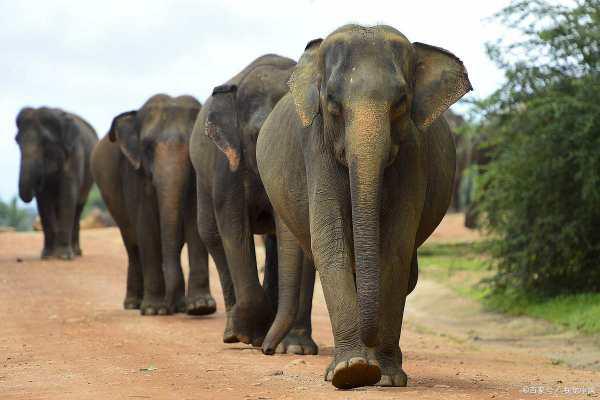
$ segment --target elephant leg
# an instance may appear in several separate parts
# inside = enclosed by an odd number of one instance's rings
[[[302,250],[296,239],[286,226],[280,219],[276,218],[277,239],[278,249],[279,302],[276,316],[273,323],[270,328],[262,346],[263,353],[270,355],[274,353],[282,341],[293,327],[299,308],[300,289],[302,277],[302,263],[303,255]]]
[[[403,207],[402,202],[389,201],[393,204],[388,207],[389,217],[381,222],[382,251],[381,282],[379,336],[381,340],[376,353],[382,372],[382,378],[377,384],[381,386],[407,386],[407,376],[402,367],[402,354],[399,343],[401,333],[406,296],[414,289],[417,280],[418,268],[415,241],[419,220],[420,210],[407,211],[409,207]],[[399,198],[415,198],[410,192],[400,192]],[[412,185],[400,185],[406,190]]]
[[[236,301],[234,288],[221,238],[218,229],[213,209],[212,202],[208,194],[201,190],[201,186],[198,182],[197,187],[197,222],[198,234],[204,245],[214,260],[218,272],[224,299],[227,316],[227,321],[222,340],[226,343],[232,343],[239,342],[233,328],[232,311]]]
[[[72,242],[72,248],[75,256],[81,256],[82,252],[80,246],[80,218],[85,204],[80,204],[76,207],[74,223],[73,225]]]
[[[142,270],[140,259],[140,250],[135,244],[131,243],[123,237],[128,257],[127,281],[126,296],[123,304],[125,309],[140,309],[144,293],[144,286]]]
[[[408,288],[407,295],[411,293],[415,288],[417,284],[418,280],[418,268],[417,249],[415,248],[413,252],[411,263],[410,271],[409,284]]]
[[[205,315],[214,313],[216,310],[216,303],[210,292],[209,281],[208,258],[208,253],[206,247],[201,241],[198,232],[197,224],[195,192],[193,198],[188,203],[186,207],[184,220],[185,238],[188,248],[189,272],[187,297],[186,301],[187,305],[186,310],[189,315]]]
[[[326,371],[325,379],[331,381],[335,387],[342,389],[372,385],[378,382],[381,376],[381,370],[374,349],[366,347],[360,338],[358,319],[359,314],[355,284],[349,252],[325,251],[319,249],[318,252],[324,252],[315,257],[331,321],[334,338],[334,359]],[[316,253],[314,248],[312,253]]]
[[[381,367],[381,379],[376,385],[383,386],[407,386],[407,376],[402,367],[402,354],[399,345],[405,303],[411,272],[411,256],[401,258],[397,265],[387,265],[382,269],[381,276],[382,299],[380,321],[379,325],[381,342],[377,349],[376,355]]]
[[[66,179],[61,182],[59,191],[58,200],[56,207],[58,218],[55,253],[58,258],[65,260],[71,260],[75,257],[72,246],[73,228],[76,214],[77,204],[77,184],[71,179]]]
[[[276,235],[272,234],[267,234],[263,236],[265,251],[265,261],[264,270],[263,287],[268,299],[274,307],[276,312],[278,301],[278,277],[277,242]]]
[[[348,217],[351,213],[350,206],[345,200],[349,191],[349,182],[340,177],[347,173],[340,170],[334,161],[317,157],[307,170],[307,183],[309,212],[310,246],[315,266],[319,275],[331,321],[334,340],[334,356],[332,362],[325,372],[325,380],[331,380],[335,387],[342,389],[372,385],[380,381],[381,371],[373,348],[368,348],[361,339],[352,247],[352,226]],[[336,182],[334,186],[327,183]]]
[[[318,347],[312,338],[311,312],[315,278],[315,269],[311,259],[303,254],[302,267],[302,272],[300,288],[299,308],[297,314],[296,319],[292,328],[283,340],[278,346],[276,352],[283,353],[303,355],[314,355],[318,354]]]
[[[244,343],[260,346],[273,319],[274,311],[260,283],[257,270],[254,240],[245,206],[240,201],[240,195],[243,199],[244,194],[228,193],[224,202],[215,207],[217,223],[222,240],[224,249],[235,290],[236,302],[231,312],[233,327],[238,340]]]
[[[48,194],[43,192],[36,196],[38,210],[44,234],[44,247],[41,254],[41,259],[48,259],[54,255],[56,228],[56,215],[53,202],[51,200]]]
[[[145,196],[139,205],[137,223],[137,240],[140,254],[142,269],[144,289],[143,299],[140,307],[141,315],[167,315],[169,311],[165,301],[165,286],[162,268],[162,260],[160,227],[157,204],[154,196]]]

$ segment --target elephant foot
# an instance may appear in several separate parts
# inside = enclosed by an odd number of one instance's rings
[[[375,386],[394,387],[407,387],[407,376],[404,371],[400,369],[400,373],[392,374],[382,374],[380,381]]]
[[[73,251],[74,255],[79,257],[82,256],[82,252],[81,248],[78,245],[73,247]]]
[[[358,387],[375,385],[381,378],[381,369],[379,364],[375,357],[367,354],[358,357],[355,352],[350,352],[337,355],[332,363],[325,372],[325,381],[331,381],[334,386],[339,389],[350,389]]]
[[[127,296],[124,301],[123,305],[124,309],[129,310],[136,309],[140,309],[140,308],[142,301],[139,297],[135,296]]]
[[[169,307],[167,307],[162,299],[158,300],[159,299],[150,299],[144,298],[140,306],[140,311],[141,315],[148,316],[165,315],[169,315],[170,313]]]
[[[273,309],[262,291],[261,296],[251,297],[256,301],[250,304],[236,303],[232,310],[233,327],[235,335],[240,342],[251,345],[256,347],[260,347],[273,320],[274,316]]]
[[[381,379],[375,386],[384,386],[403,387],[407,386],[407,375],[402,368],[402,354],[399,349],[391,355],[381,352],[377,352],[377,358],[381,366]]]
[[[41,258],[42,260],[46,260],[52,258],[54,255],[54,250],[50,248],[46,247],[44,247],[41,253]]]
[[[305,329],[292,329],[277,347],[275,352],[281,354],[285,353],[289,354],[306,355],[314,355],[318,354],[318,347],[310,335],[306,331]]]
[[[53,253],[53,256],[59,259],[64,260],[73,260],[75,256],[75,255],[71,247],[67,247],[57,247]]]
[[[231,310],[227,312],[226,324],[225,329],[223,335],[223,342],[226,343],[238,343],[239,341],[236,334],[235,334],[233,326],[233,319]]]
[[[162,302],[166,308],[166,315],[169,315],[179,313],[186,313],[188,309],[188,306],[185,295],[185,289],[182,287],[178,287],[170,296],[167,292]]]
[[[176,301],[175,302],[174,306],[170,307],[170,312],[171,314],[178,313],[187,313],[188,311],[188,303],[185,297],[185,295],[180,295]]]
[[[216,312],[216,303],[214,299],[210,293],[202,293],[197,295],[188,297],[187,302],[186,310],[188,315],[207,315],[212,314]]]

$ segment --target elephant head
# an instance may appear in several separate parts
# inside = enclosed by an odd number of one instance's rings
[[[177,244],[182,233],[182,205],[192,178],[192,171],[188,151],[188,144],[193,125],[201,106],[197,100],[190,96],[171,97],[160,93],[152,97],[138,110],[123,113],[114,118],[109,131],[109,139],[117,144],[131,167],[150,181],[155,190],[159,209],[163,257],[164,262],[177,264],[179,255]]]
[[[47,177],[60,171],[64,163],[75,147],[75,141],[78,129],[72,116],[61,110],[44,107],[37,109],[27,107],[21,110],[16,119],[18,131],[15,139],[21,150],[21,158],[19,182],[19,195],[24,202],[30,202],[35,194],[41,190]]]
[[[228,83],[214,88],[211,98],[206,105],[208,109],[205,126],[205,133],[226,156],[230,171],[235,172],[241,166],[252,171],[258,176],[258,169],[256,161],[256,143],[261,126],[277,102],[288,90],[286,83],[295,64],[293,60],[273,55],[267,55],[260,58]]]
[[[356,282],[361,338],[367,346],[375,346],[378,341],[378,325],[380,286],[380,244],[379,229],[383,188],[381,182],[386,168],[396,160],[400,147],[410,137],[428,134],[428,127],[452,104],[472,89],[462,62],[451,53],[440,48],[420,43],[412,43],[398,31],[388,26],[365,27],[348,25],[336,30],[324,40],[318,39],[309,43],[289,81],[289,85],[299,118],[307,130],[323,136],[324,148],[332,153],[336,161],[347,168],[349,180]],[[312,124],[318,116],[320,122]]]

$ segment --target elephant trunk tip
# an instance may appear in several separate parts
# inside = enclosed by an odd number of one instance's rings
[[[22,187],[19,191],[19,196],[23,202],[28,203],[30,203],[31,202],[33,198],[33,194],[31,190],[29,189],[22,189]]]
[[[269,347],[264,347],[263,345],[262,351],[264,355],[274,355],[275,353],[275,348]]]

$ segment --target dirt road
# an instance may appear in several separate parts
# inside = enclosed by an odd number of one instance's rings
[[[41,233],[0,233],[0,399],[354,399],[488,399],[581,398],[600,397],[600,374],[592,340],[558,333],[538,321],[515,320],[484,313],[473,303],[460,298],[435,282],[422,280],[409,301],[405,326],[401,341],[409,384],[407,388],[362,388],[351,391],[339,391],[321,378],[330,359],[333,342],[327,313],[321,292],[317,287],[313,311],[314,336],[321,349],[321,355],[302,357],[290,355],[264,356],[257,350],[243,345],[226,345],[220,342],[225,320],[216,271],[211,266],[211,285],[220,309],[213,316],[192,318],[184,315],[166,317],[141,317],[136,311],[122,311],[126,259],[118,231],[112,228],[82,231],[84,257],[74,262],[40,261],[38,257],[42,242]],[[449,217],[434,239],[457,238],[457,220]],[[570,368],[556,354],[578,360],[580,368]],[[516,329],[527,323],[528,329]]]

